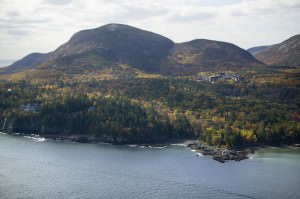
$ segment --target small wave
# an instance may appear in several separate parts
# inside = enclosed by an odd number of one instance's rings
[[[32,139],[34,141],[41,142],[46,141],[46,138],[41,137],[37,136],[22,136],[25,138]]]
[[[192,149],[191,150],[192,152],[196,152],[196,150]]]
[[[41,142],[46,141],[46,138],[33,138],[34,141]]]
[[[104,142],[100,142],[97,144],[102,145],[112,145],[112,143]]]
[[[165,146],[161,146],[157,147],[153,146],[149,146],[149,148],[158,149],[163,149],[167,147]]]
[[[177,144],[171,144],[171,146],[177,146],[186,147],[187,145],[183,143],[179,143]]]
[[[204,154],[197,152],[199,153],[196,153],[197,158],[198,157],[202,157],[203,155]]]
[[[6,135],[8,133],[0,132],[0,134]]]
[[[131,147],[137,147],[137,145],[128,145]]]

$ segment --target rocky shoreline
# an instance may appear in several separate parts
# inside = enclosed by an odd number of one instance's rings
[[[81,143],[108,143],[118,145],[126,145],[124,144],[135,145],[144,148],[164,148],[168,145],[177,142],[175,141],[164,142],[142,143],[131,142],[124,138],[119,137],[115,138],[111,137],[100,137],[102,138],[90,136],[74,135],[59,135],[61,136],[53,135],[42,135],[47,139],[52,139],[58,141],[71,141]],[[237,150],[233,149],[219,148],[202,143],[199,141],[187,141],[184,145],[189,148],[195,151],[204,155],[210,155],[215,160],[219,162],[224,163],[229,160],[240,161],[248,158],[248,154],[254,152],[254,149],[245,149]]]
[[[100,137],[102,138],[92,136],[72,135],[41,135],[41,137],[37,134],[29,134],[11,133],[7,133],[9,134],[30,137],[30,136],[36,139],[49,139],[59,141],[68,141],[82,143],[108,143],[118,145],[125,145],[127,144],[137,146],[143,148],[164,148],[168,145],[176,143],[183,143],[183,140],[176,140],[161,142],[142,143],[130,142],[129,140],[121,138],[105,137]],[[244,148],[238,149],[240,150],[235,149],[217,148],[219,147],[211,146],[196,140],[192,141],[185,141],[183,145],[197,152],[197,154],[201,153],[200,154],[212,156],[212,160],[213,159],[221,163],[225,163],[227,161],[240,161],[248,158],[249,153],[254,153],[255,147]]]
[[[172,141],[168,142],[167,141],[163,142],[164,141],[158,142],[153,141],[147,142],[137,142],[121,137],[116,137],[108,136],[98,137],[87,135],[89,136],[77,135],[63,135],[43,134],[32,134],[18,133],[14,133],[2,131],[5,134],[20,136],[21,136],[29,138],[34,138],[47,139],[64,142],[65,141],[71,142],[86,143],[107,143],[115,145],[136,145],[145,148],[163,148],[170,144],[174,142]],[[177,142],[177,140],[173,141],[176,142]]]
[[[248,154],[252,152],[253,152],[253,150],[249,151],[250,150],[237,150],[233,149],[219,148],[212,146],[210,146],[204,143],[202,143],[198,141],[193,141],[195,142],[188,143],[187,146],[188,147],[195,151],[204,155],[209,155],[213,157],[211,158],[219,162],[224,163],[229,160],[240,161],[246,159],[248,159]]]

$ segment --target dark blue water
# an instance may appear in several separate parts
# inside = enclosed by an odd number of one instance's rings
[[[226,198],[230,199],[241,198],[290,198],[300,199],[300,150],[270,149],[260,150],[252,159],[239,162],[230,162],[222,164],[213,160],[209,157],[197,157],[194,153],[183,147],[173,145],[163,149],[154,149],[125,146],[116,146],[104,144],[82,144],[78,143],[35,140],[18,136],[0,134],[0,198],[79,198],[183,198]]]

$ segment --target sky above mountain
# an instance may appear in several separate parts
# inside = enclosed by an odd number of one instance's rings
[[[122,23],[161,34],[177,42],[187,41],[198,38],[203,38],[231,42],[245,49],[254,46],[278,43],[300,32],[300,0],[219,0],[163,0],[159,1],[153,0],[64,0],[0,0],[0,60],[16,60],[32,52],[50,52],[66,41],[76,32],[80,30],[98,27],[108,23]]]

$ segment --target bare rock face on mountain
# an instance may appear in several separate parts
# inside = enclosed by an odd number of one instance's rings
[[[265,64],[277,66],[290,66],[295,67],[300,66],[300,35],[296,35],[286,40],[281,43],[273,45],[262,51],[254,55],[257,59],[265,63]]]

